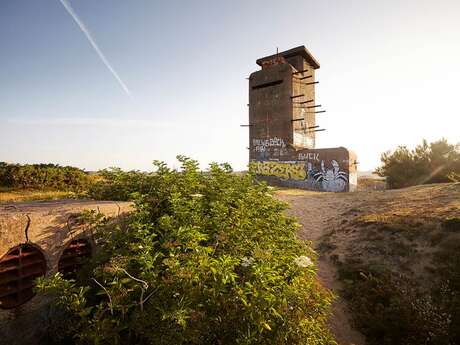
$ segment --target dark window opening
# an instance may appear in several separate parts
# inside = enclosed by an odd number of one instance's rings
[[[62,273],[65,279],[75,279],[78,271],[81,267],[86,259],[90,258],[92,254],[92,250],[91,245],[87,239],[77,239],[71,241],[67,246],[64,251],[59,261],[58,266],[58,271]]]
[[[17,307],[23,304],[32,298],[35,294],[33,290],[35,285],[34,280],[38,277],[46,275],[46,261],[44,256],[40,250],[33,246],[28,244],[24,244],[10,249],[5,256],[0,259],[0,308],[5,309],[9,309]]]
[[[282,80],[278,80],[276,81],[270,82],[258,85],[252,87],[253,90],[258,89],[269,87],[281,84],[284,81]]]

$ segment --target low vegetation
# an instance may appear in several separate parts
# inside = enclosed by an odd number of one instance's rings
[[[428,144],[425,140],[419,145],[415,149],[411,150],[404,146],[400,146],[393,152],[384,152],[381,157],[382,165],[375,171],[378,175],[386,178],[389,188],[401,188],[421,184],[452,182],[456,182],[460,181],[460,144],[454,145],[449,143],[444,139]]]
[[[314,264],[315,254],[308,243],[297,238],[296,233],[299,224],[284,214],[286,205],[273,198],[270,188],[257,182],[251,174],[240,176],[233,174],[230,166],[213,164],[207,173],[200,173],[196,162],[179,156],[182,165],[181,171],[169,170],[164,163],[156,162],[157,173],[141,178],[137,185],[132,185],[129,176],[119,171],[108,172],[108,181],[114,181],[116,186],[115,194],[124,199],[128,193],[135,201],[135,210],[130,217],[115,225],[107,223],[98,215],[89,215],[96,229],[97,253],[76,281],[65,280],[59,275],[39,281],[39,289],[56,296],[49,335],[44,343],[116,344],[335,344],[325,325],[332,296],[317,283]],[[103,193],[112,193],[106,183],[99,186]]]
[[[376,178],[373,176],[360,176],[362,177],[358,177],[358,191],[367,191],[378,190],[382,191],[386,189],[387,187],[386,182],[384,178]]]
[[[51,200],[69,198],[88,198],[96,200],[133,200],[136,193],[148,193],[152,184],[154,173],[142,172],[133,170],[126,172],[118,168],[108,168],[91,175],[80,169],[72,167],[63,167],[52,164],[37,164],[31,165],[9,164],[0,162],[0,202],[11,202],[41,200]]]
[[[12,190],[39,190],[43,191],[80,192],[85,191],[88,187],[91,181],[89,175],[82,170],[77,168],[68,166],[64,167],[53,164],[28,164],[24,165],[18,164],[9,164],[4,162],[0,162],[0,187],[4,188],[8,188]]]
[[[111,168],[98,171],[98,178],[88,187],[87,196],[93,199],[100,200],[129,200],[135,198],[137,193],[144,194],[148,194],[157,179],[154,173],[149,173],[137,171],[134,170],[126,172],[118,168]]]
[[[339,270],[340,278],[344,284],[343,296],[349,300],[357,327],[367,336],[369,344],[389,344],[414,345],[421,344],[446,345],[459,344],[460,340],[460,280],[460,244],[443,245],[433,258],[434,267],[431,273],[434,279],[428,287],[422,288],[419,281],[379,262],[364,262],[357,259],[339,263]]]
[[[348,300],[356,327],[366,336],[369,345],[416,345],[420,344],[441,345],[460,344],[460,184],[444,184],[446,185],[421,186],[399,191],[393,191],[389,196],[378,201],[378,206],[368,202],[343,214],[341,223],[324,236],[320,250],[336,263],[343,288],[341,295]]]
[[[0,203],[20,202],[24,201],[53,200],[64,199],[68,199],[74,198],[78,195],[72,192],[58,191],[53,191],[31,190],[27,190],[11,188],[0,188]]]

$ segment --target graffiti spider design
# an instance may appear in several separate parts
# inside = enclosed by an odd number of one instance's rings
[[[332,169],[326,169],[324,163],[324,159],[321,162],[321,170],[313,175],[314,178],[317,183],[321,183],[323,190],[327,191],[336,192],[343,191],[346,187],[348,181],[348,177],[346,172],[340,171],[339,163],[335,160],[331,160]]]

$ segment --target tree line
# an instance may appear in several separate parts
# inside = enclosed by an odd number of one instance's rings
[[[11,164],[0,161],[0,186],[3,187],[18,189],[32,189],[49,190],[70,191],[79,192],[87,189],[90,183],[90,177],[86,172],[78,168],[69,166],[61,166],[54,164]]]

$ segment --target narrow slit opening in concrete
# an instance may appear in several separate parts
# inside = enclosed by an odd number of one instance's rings
[[[258,85],[252,87],[253,90],[258,89],[269,87],[281,84],[284,81],[282,80],[278,80],[274,81]]]

